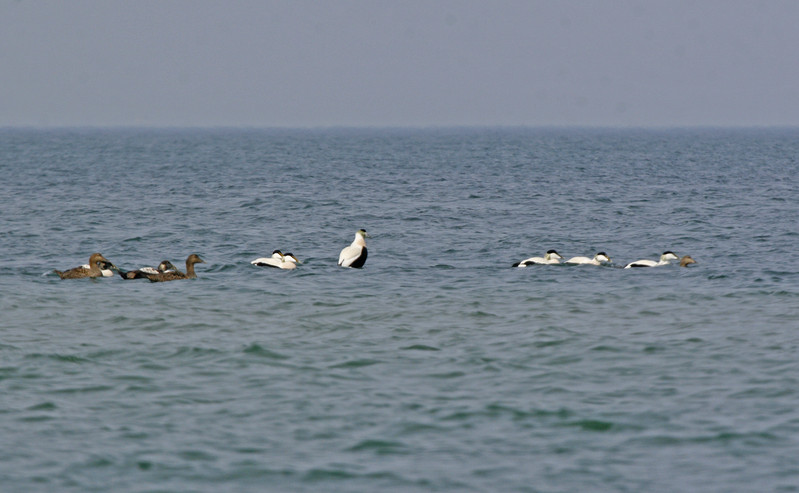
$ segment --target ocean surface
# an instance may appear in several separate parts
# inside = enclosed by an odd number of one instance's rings
[[[0,491],[9,492],[788,492],[799,488],[799,129],[465,129],[315,129],[309,130],[181,129],[0,129]],[[61,280],[51,271],[83,265],[95,251],[127,270],[170,260],[180,267],[191,252],[203,257],[196,280],[161,283],[115,278]],[[608,252],[613,266],[510,266],[552,248],[567,257]],[[336,267],[339,252],[361,227],[368,231],[368,260],[361,270]],[[694,257],[696,266],[621,269],[628,261],[658,257],[665,250]],[[249,262],[276,249],[293,252],[303,263],[294,271],[259,268]]]

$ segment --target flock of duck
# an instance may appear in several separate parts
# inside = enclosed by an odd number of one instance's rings
[[[54,271],[62,279],[110,277],[116,272],[125,280],[146,278],[152,282],[162,282],[196,278],[195,264],[205,262],[197,254],[191,254],[186,260],[186,272],[179,271],[169,260],[164,260],[156,267],[145,267],[135,270],[125,271],[120,269],[99,253],[95,253],[90,256],[89,263],[64,271]],[[350,245],[341,250],[338,261],[338,266],[350,268],[360,268],[364,266],[368,253],[365,240],[369,236],[364,229],[359,229]],[[295,255],[275,249],[270,257],[263,257],[252,260],[251,264],[262,267],[268,267],[288,270],[296,268],[301,263]],[[687,255],[680,258],[673,252],[666,250],[657,261],[645,259],[626,264],[623,268],[644,267],[655,267],[669,264],[677,259],[681,268],[696,263],[694,259]],[[513,264],[512,266],[522,268],[534,265],[545,265],[560,264],[563,257],[554,250],[550,250],[542,257],[531,257]],[[599,252],[591,258],[587,257],[573,257],[562,263],[576,265],[609,265],[612,259],[604,252]]]
[[[679,258],[673,251],[666,251],[661,255],[659,260],[642,259],[627,264],[622,268],[653,267],[668,265],[675,260],[679,260],[680,267],[686,267],[697,262],[691,256],[687,255]],[[537,265],[560,264],[563,257],[554,250],[548,250],[544,257],[532,257],[513,264],[513,267],[526,267],[532,265]],[[592,258],[577,256],[564,261],[565,264],[579,265],[597,265],[610,264],[612,259],[604,252],[599,252]]]
[[[196,278],[195,264],[205,262],[197,254],[191,254],[186,261],[186,272],[179,271],[169,260],[162,261],[156,268],[144,267],[136,270],[126,271],[120,269],[99,253],[95,253],[90,256],[89,263],[81,266],[64,271],[55,270],[54,272],[62,279],[112,277],[116,271],[124,280],[146,278],[153,282],[160,282]]]
[[[205,262],[197,254],[191,254],[186,261],[186,272],[179,271],[169,260],[164,260],[156,267],[144,267],[136,270],[126,271],[119,268],[99,253],[95,253],[90,256],[89,263],[81,266],[64,271],[53,271],[62,279],[113,277],[115,271],[125,280],[146,278],[152,282],[162,282],[196,278],[195,264]],[[340,252],[338,266],[352,268],[361,268],[365,263],[368,253],[365,240],[369,236],[364,229],[360,229],[356,232],[354,241]],[[251,261],[252,265],[284,269],[294,269],[301,263],[293,253],[285,253],[275,249],[270,257],[262,257]]]

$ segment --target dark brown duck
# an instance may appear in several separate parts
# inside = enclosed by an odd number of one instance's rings
[[[95,253],[90,256],[88,267],[82,266],[63,271],[53,270],[62,279],[92,278],[103,277],[103,274],[101,266],[115,269],[117,268],[100,253]]]

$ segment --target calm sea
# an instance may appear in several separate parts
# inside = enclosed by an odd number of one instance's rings
[[[608,130],[594,129],[217,130],[97,129],[30,130],[0,129],[0,489],[4,492],[502,492],[799,492],[799,129],[742,129]],[[154,284],[142,279],[61,280],[50,272],[84,264],[97,251],[123,269],[154,265],[167,258],[180,267],[191,252],[204,258],[196,280]],[[547,266],[513,269],[510,264],[552,248],[568,257],[606,251],[617,267]],[[338,253],[361,227],[369,231],[369,257],[363,270],[337,268]],[[665,249],[697,259],[691,268],[620,269],[627,261],[658,257]],[[293,252],[304,263],[293,272],[258,268],[248,262],[275,249]]]

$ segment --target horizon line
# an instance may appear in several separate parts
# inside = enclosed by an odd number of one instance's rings
[[[700,130],[795,129],[799,129],[799,124],[654,124],[650,125],[588,124],[456,124],[368,125],[247,125],[229,124],[207,125],[139,124],[113,124],[105,125],[83,124],[57,124],[51,125],[25,124],[23,125],[0,125],[0,131],[15,130],[265,130],[283,131],[350,130],[506,130],[512,129],[523,130],[565,130],[569,129],[594,130]]]

